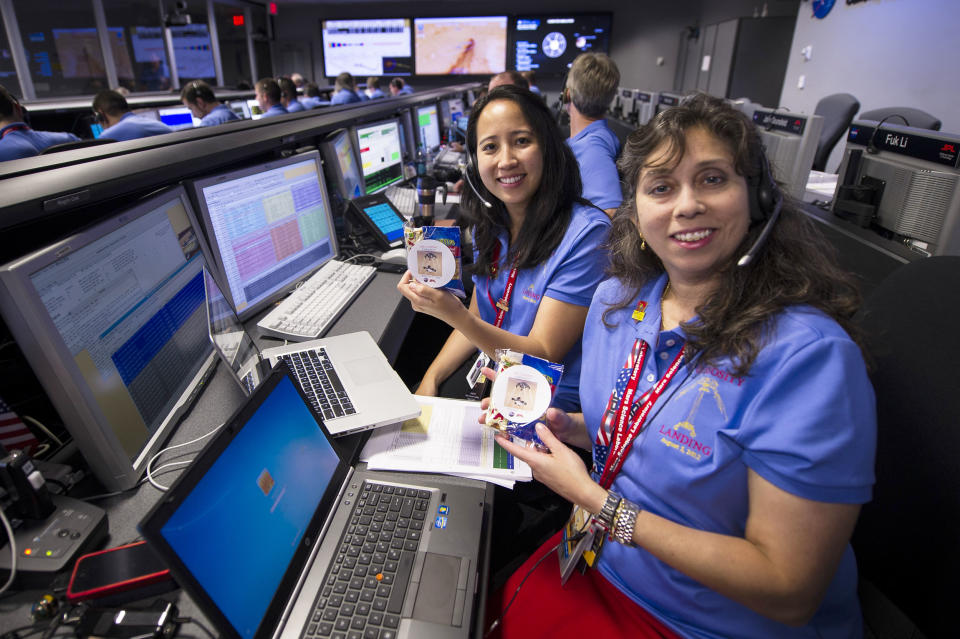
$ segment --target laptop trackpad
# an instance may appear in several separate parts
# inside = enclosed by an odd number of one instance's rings
[[[386,378],[389,373],[389,368],[384,365],[384,359],[375,356],[352,360],[345,363],[346,372],[355,385],[361,385],[379,382]]]
[[[457,599],[458,583],[461,567],[461,557],[426,553],[412,616],[415,619],[449,626],[453,620],[455,604]]]

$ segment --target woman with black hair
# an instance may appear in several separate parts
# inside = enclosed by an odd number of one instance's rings
[[[527,90],[503,85],[475,103],[467,129],[467,145],[472,159],[466,173],[477,192],[466,188],[460,202],[466,221],[473,229],[475,259],[474,292],[468,308],[448,292],[427,287],[406,273],[397,287],[417,311],[439,318],[455,329],[425,373],[417,391],[420,395],[438,395],[439,385],[480,349],[492,358],[498,348],[509,348],[566,365],[554,404],[566,410],[577,410],[580,361],[580,340],[590,299],[603,276],[606,260],[600,248],[610,225],[604,213],[580,198],[581,182],[577,162],[543,101]]]

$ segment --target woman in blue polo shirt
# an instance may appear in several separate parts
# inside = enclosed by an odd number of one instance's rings
[[[594,568],[574,575],[561,590],[556,561],[534,562],[556,545],[555,537],[518,570],[504,588],[505,598],[487,607],[500,615],[521,579],[529,577],[500,625],[504,637],[593,634],[606,637],[862,638],[855,559],[848,543],[861,505],[871,497],[876,432],[874,397],[850,320],[858,302],[855,288],[823,252],[824,243],[794,204],[784,199],[770,177],[757,132],[746,118],[717,98],[700,96],[664,112],[629,136],[619,167],[629,190],[611,231],[611,279],[599,286],[586,319],[581,394],[583,413],[570,415],[551,409],[549,427],[540,434],[552,452],[546,455],[503,440],[502,447],[531,464],[536,478],[596,517],[592,529],[605,540]],[[592,449],[595,468],[590,473],[568,445]]]
[[[455,329],[424,375],[417,392],[423,395],[437,395],[439,386],[480,349],[493,358],[496,349],[509,348],[566,365],[554,404],[568,410],[578,407],[578,382],[580,363],[580,340],[588,307],[594,291],[601,280],[606,261],[600,247],[610,227],[604,213],[580,198],[581,184],[577,163],[544,102],[527,90],[503,85],[474,104],[467,131],[467,143],[475,163],[466,172],[476,192],[465,188],[460,206],[474,231],[475,289],[468,309],[451,294],[419,284],[406,272],[398,287],[417,311],[429,313]]]

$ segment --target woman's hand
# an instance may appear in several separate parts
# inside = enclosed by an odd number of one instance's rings
[[[424,396],[429,396],[433,397],[438,396],[439,390],[439,384],[433,380],[425,376],[421,381],[414,393],[415,395]]]
[[[410,301],[414,310],[438,318],[456,329],[458,320],[469,314],[468,310],[458,298],[448,291],[435,289],[421,283],[414,279],[412,273],[408,270],[404,274],[397,286],[399,293]]]

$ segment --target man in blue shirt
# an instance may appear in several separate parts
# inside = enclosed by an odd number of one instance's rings
[[[355,103],[363,100],[356,92],[355,80],[351,74],[347,72],[342,72],[337,77],[335,81],[335,87],[333,96],[331,100],[331,105],[339,105]]]
[[[300,103],[297,97],[297,88],[293,81],[287,77],[278,77],[277,82],[281,90],[281,103],[289,113],[297,112],[306,110],[305,106]]]
[[[377,77],[368,77],[366,84],[365,93],[369,99],[377,99],[386,97],[384,93],[380,88],[380,79]]]
[[[414,91],[402,78],[396,77],[391,80],[389,87],[390,91],[392,97],[407,95],[412,94]]]
[[[616,166],[616,159],[620,150],[620,142],[608,126],[604,117],[610,103],[615,96],[621,76],[616,65],[610,57],[602,53],[586,52],[575,58],[568,75],[561,99],[566,105],[570,116],[570,138],[566,141],[573,151],[580,167],[583,184],[583,197],[604,210],[611,216],[622,201],[622,193]]]
[[[318,86],[314,83],[308,83],[304,92],[306,96],[300,101],[306,109],[313,109],[322,106],[329,106],[331,101],[324,99]]]
[[[76,141],[80,138],[70,133],[34,131],[23,120],[23,109],[15,97],[11,94],[0,84],[0,161],[3,161],[35,156],[48,147],[57,144]]]
[[[189,108],[193,116],[201,120],[200,127],[219,125],[231,121],[240,119],[231,109],[217,100],[211,87],[205,82],[201,80],[195,80],[188,83],[181,91],[181,102]]]
[[[255,96],[260,108],[263,113],[262,117],[272,117],[289,113],[281,102],[282,93],[280,88],[276,81],[272,78],[263,78],[258,80],[255,86]]]
[[[159,121],[145,116],[134,114],[130,109],[124,97],[115,90],[105,90],[98,93],[93,100],[92,108],[98,120],[103,123],[105,127],[100,137],[120,141],[136,139],[173,132],[168,126]]]

